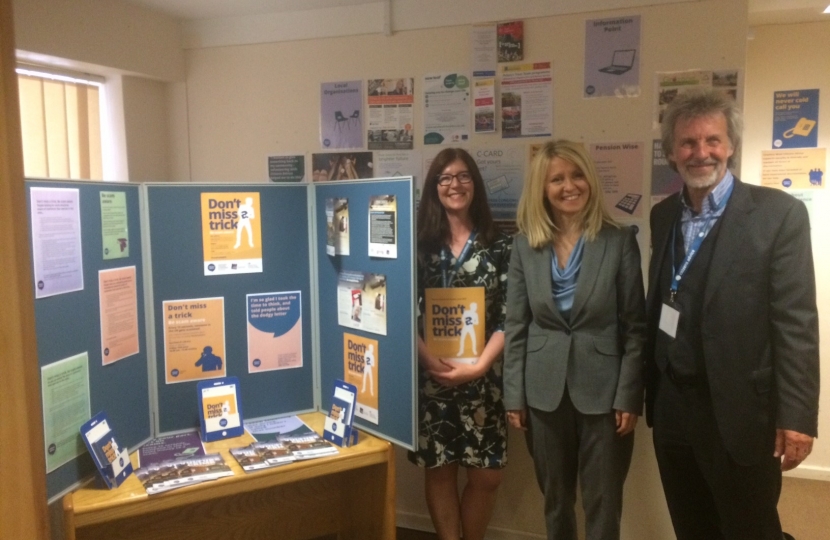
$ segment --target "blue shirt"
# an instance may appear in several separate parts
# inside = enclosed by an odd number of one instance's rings
[[[734,177],[728,169],[723,179],[703,201],[701,212],[697,214],[688,203],[685,193],[685,188],[681,193],[682,212],[681,217],[681,227],[685,250],[687,253],[695,237],[702,233],[704,238],[709,232],[717,220],[724,212],[728,198],[731,193],[734,182]]]
[[[578,275],[581,266],[584,244],[584,236],[581,236],[572,251],[564,269],[560,268],[558,259],[555,250],[552,250],[553,254],[551,264],[553,296],[554,302],[558,310],[566,320],[570,320],[570,313],[573,303],[574,295],[576,288]]]

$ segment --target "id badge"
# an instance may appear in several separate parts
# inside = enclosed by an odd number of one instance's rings
[[[676,338],[676,333],[680,316],[680,312],[673,307],[663,302],[662,306],[659,324],[659,329],[664,332],[672,338]]]

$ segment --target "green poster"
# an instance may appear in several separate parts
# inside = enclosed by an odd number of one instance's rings
[[[88,353],[84,353],[61,360],[41,368],[41,374],[44,426],[44,438],[46,457],[47,472],[51,472],[66,463],[86,452],[86,448],[81,438],[79,429],[91,416],[89,386]]]
[[[102,191],[100,195],[103,248],[103,260],[125,258],[129,256],[128,216],[127,217],[126,194],[122,192]]]
[[[268,167],[269,179],[273,182],[301,182],[305,177],[305,159],[304,155],[285,155],[283,156],[268,156]]]

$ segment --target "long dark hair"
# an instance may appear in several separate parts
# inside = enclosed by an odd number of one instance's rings
[[[417,243],[419,254],[436,253],[450,240],[450,230],[446,212],[438,196],[438,177],[446,167],[456,160],[463,160],[471,175],[474,188],[473,197],[470,208],[470,219],[478,231],[477,241],[488,247],[495,239],[497,228],[493,221],[486,194],[486,189],[478,166],[468,152],[460,148],[446,148],[437,155],[432,162],[426,177],[417,215]]]

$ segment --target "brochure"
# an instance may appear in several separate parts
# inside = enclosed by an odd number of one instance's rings
[[[230,449],[230,452],[246,472],[270,468],[294,462],[296,459],[293,455],[288,447],[282,443],[277,441],[272,441],[263,443],[254,443],[246,447]]]
[[[290,436],[304,436],[316,433],[311,428],[296,416],[290,416],[281,418],[262,420],[246,423],[246,428],[256,441],[274,441],[281,437]]]
[[[250,423],[245,426],[253,437],[261,442],[280,442],[288,448],[296,460],[301,460],[337,454],[339,450],[326,441],[311,428],[296,416],[265,420]]]
[[[225,462],[221,455],[217,453],[193,458],[180,458],[166,461],[141,468],[135,473],[143,485],[147,493],[151,495],[228,476],[233,476],[233,472]]]
[[[138,451],[138,467],[145,467],[153,464],[180,458],[184,458],[204,456],[205,451],[198,432],[196,431],[176,434],[153,439],[144,444]]]
[[[297,460],[304,460],[338,454],[339,452],[336,447],[331,444],[315,433],[314,434],[302,436],[288,436],[281,439],[281,442],[287,445]]]
[[[102,411],[81,426],[80,430],[82,438],[90,453],[97,468],[108,488],[112,489],[119,486],[133,471],[129,456],[129,452],[126,447],[119,444],[114,432],[110,427],[106,413]]]

